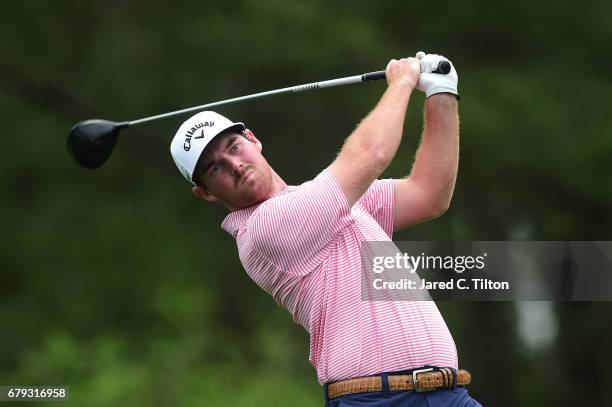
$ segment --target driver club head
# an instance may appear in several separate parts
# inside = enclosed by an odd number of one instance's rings
[[[129,125],[125,122],[119,123],[111,121],[97,119],[95,120],[89,120],[78,123],[71,129],[67,141],[67,147],[69,152],[75,161],[81,166],[86,168],[93,169],[100,167],[110,156],[116,144],[120,129]]]

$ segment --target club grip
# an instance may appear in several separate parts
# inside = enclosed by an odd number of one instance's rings
[[[376,80],[381,80],[386,79],[385,71],[378,71],[362,74],[362,81],[364,82]],[[441,61],[436,69],[432,73],[444,74],[448,74],[451,70],[451,66],[450,62],[446,61]]]
[[[451,70],[451,66],[450,62],[446,61],[441,61],[438,66],[438,68],[432,73],[448,74]]]
[[[379,71],[366,73],[362,75],[362,81],[364,82],[376,80],[382,80],[386,79],[386,75],[384,69],[383,71]]]

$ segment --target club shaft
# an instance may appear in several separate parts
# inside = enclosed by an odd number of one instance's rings
[[[126,127],[135,125],[168,117],[205,109],[213,107],[252,99],[284,93],[295,93],[307,91],[315,89],[339,86],[369,81],[385,79],[385,71],[378,71],[364,74],[305,84],[262,92],[215,102],[179,110],[126,122]]]

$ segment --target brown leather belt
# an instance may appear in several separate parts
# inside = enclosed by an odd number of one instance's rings
[[[409,375],[388,375],[389,391],[414,391],[419,392],[432,391],[443,388],[452,388],[454,383],[453,372],[450,368],[438,368],[434,371],[433,367],[424,369],[416,369]],[[339,381],[328,384],[328,398],[331,399],[345,395],[357,393],[382,391],[382,380],[381,376],[370,376]],[[456,385],[468,385],[471,381],[471,374],[466,370],[458,370]]]

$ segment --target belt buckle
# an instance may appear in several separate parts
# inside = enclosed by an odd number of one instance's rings
[[[417,384],[418,382],[417,378],[417,374],[434,370],[434,368],[422,368],[424,369],[420,369],[414,370],[412,373],[413,385],[413,390],[416,392],[424,392],[435,391],[436,389],[435,387],[429,388],[419,388]]]

